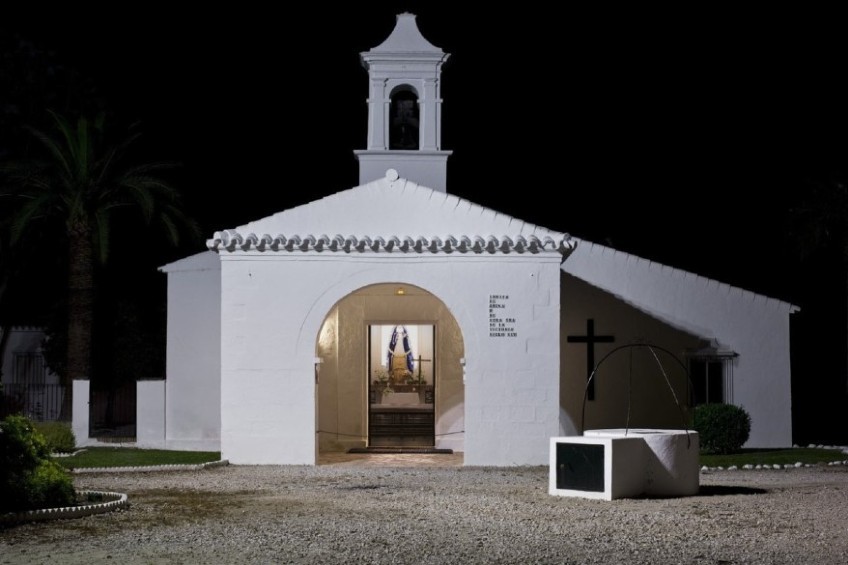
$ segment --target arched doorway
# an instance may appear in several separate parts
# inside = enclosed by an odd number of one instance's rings
[[[319,333],[316,346],[316,415],[319,453],[335,452],[378,445],[428,446],[441,449],[464,450],[464,394],[463,371],[464,343],[458,323],[442,301],[424,289],[408,284],[385,283],[363,287],[340,300],[326,316]],[[396,418],[399,406],[409,413],[427,414],[422,420],[432,419],[429,427],[401,426],[393,432],[390,426],[374,426],[376,419]],[[385,401],[380,383],[382,370],[386,372],[385,381],[399,397]],[[402,359],[405,369],[388,356],[392,333],[398,336],[392,348]],[[406,345],[400,329],[396,333],[394,328],[407,328]],[[384,348],[382,335],[390,336]],[[415,333],[414,345],[410,339],[410,333]],[[408,351],[411,368],[406,365]]]

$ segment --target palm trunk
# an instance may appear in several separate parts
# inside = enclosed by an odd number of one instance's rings
[[[84,224],[74,226],[70,229],[69,256],[69,274],[67,363],[63,383],[65,391],[60,419],[67,421],[71,421],[73,402],[72,393],[74,380],[86,380],[90,378],[91,366],[93,303],[94,286],[93,279],[93,253],[90,227]]]

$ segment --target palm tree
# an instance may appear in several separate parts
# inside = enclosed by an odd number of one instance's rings
[[[44,153],[44,158],[8,163],[2,166],[6,186],[1,190],[5,195],[17,197],[18,203],[12,225],[12,243],[18,242],[36,223],[46,222],[58,224],[65,239],[68,267],[68,315],[66,365],[62,378],[65,389],[61,418],[70,420],[72,382],[77,379],[89,379],[91,372],[95,261],[105,262],[109,255],[110,227],[118,214],[128,210],[138,211],[147,224],[157,224],[174,244],[178,244],[183,228],[194,237],[199,233],[196,223],[181,211],[178,191],[161,177],[173,164],[160,162],[132,165],[129,151],[141,134],[131,127],[124,138],[115,145],[108,144],[102,114],[93,121],[81,116],[74,125],[58,113],[51,112],[53,130],[46,132],[32,128],[27,129]]]

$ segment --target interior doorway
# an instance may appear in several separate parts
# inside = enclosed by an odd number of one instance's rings
[[[422,419],[432,419],[435,430],[428,428],[424,434],[388,435],[382,439],[383,447],[372,446],[379,450],[415,449],[464,451],[464,432],[465,392],[463,362],[465,347],[461,329],[451,312],[439,298],[423,288],[395,283],[382,283],[363,287],[340,299],[328,313],[316,338],[316,440],[319,453],[340,452],[372,448],[369,425],[373,425],[371,393],[376,394],[373,371],[381,367],[387,371],[387,348],[395,326],[403,326],[411,337],[410,346],[414,360],[412,373],[417,379],[419,367],[426,382],[425,403],[433,406],[424,408]],[[411,392],[411,383],[397,383],[390,394]],[[398,396],[391,399],[396,402],[405,398]],[[407,444],[393,447],[386,443]],[[388,326],[385,331],[374,326]],[[415,394],[420,393],[415,382]]]
[[[368,330],[368,447],[433,447],[435,443],[435,406],[437,381],[435,351],[435,324],[424,324],[389,323],[385,324],[370,324]]]

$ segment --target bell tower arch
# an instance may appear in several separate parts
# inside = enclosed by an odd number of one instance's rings
[[[354,151],[360,168],[359,183],[364,184],[383,177],[388,168],[396,169],[400,176],[416,183],[446,193],[447,158],[452,152],[441,149],[441,100],[440,92],[441,70],[449,55],[425,39],[417,27],[416,16],[410,13],[398,14],[394,30],[383,43],[361,54],[361,60],[369,75],[368,120],[367,149]]]

